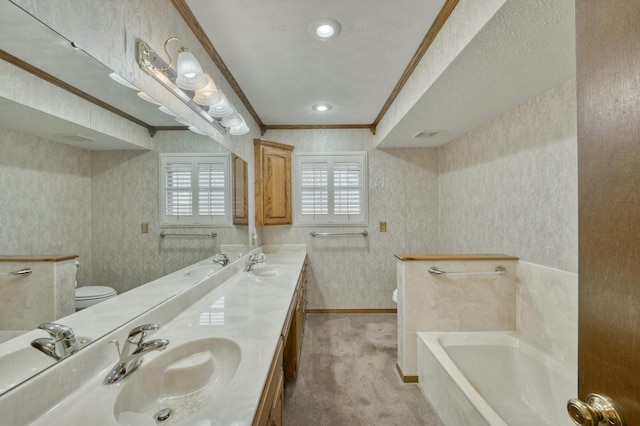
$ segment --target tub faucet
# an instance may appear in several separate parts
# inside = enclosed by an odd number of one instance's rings
[[[257,253],[249,256],[245,264],[244,272],[248,272],[252,271],[253,268],[256,263],[260,263],[265,261],[265,257],[264,253],[261,253],[257,254]]]
[[[148,324],[136,327],[131,330],[127,338],[121,352],[119,349],[119,345],[117,341],[113,341],[118,348],[119,356],[119,360],[106,377],[103,382],[105,384],[112,384],[126,377],[138,368],[142,362],[144,354],[155,350],[162,351],[170,344],[169,340],[165,339],[158,339],[147,341],[143,341],[149,332],[156,330],[160,327],[158,324]],[[136,347],[132,349],[132,345]]]
[[[31,346],[54,358],[58,361],[71,355],[79,350],[80,346],[71,328],[60,324],[52,323],[42,323],[37,328],[45,331],[52,337],[48,338],[39,338],[35,339],[31,342]]]
[[[222,253],[217,253],[212,259],[212,261],[219,264],[224,267],[225,266],[229,263],[229,259],[227,255]]]

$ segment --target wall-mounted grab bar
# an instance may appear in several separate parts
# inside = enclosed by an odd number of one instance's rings
[[[364,237],[368,236],[368,232],[366,230],[361,232],[338,233],[319,233],[314,231],[310,232],[311,237],[332,236],[360,236]]]
[[[213,232],[205,234],[192,234],[170,233],[165,233],[163,230],[160,234],[161,239],[162,238],[167,237],[208,237],[212,238],[217,236],[217,233]]]
[[[502,266],[497,266],[494,271],[480,271],[458,272],[451,272],[443,271],[435,267],[431,267],[428,272],[435,275],[454,275],[458,276],[465,275],[499,275],[506,274],[506,268]]]
[[[0,273],[1,276],[26,276],[30,275],[33,271],[29,268],[23,268],[23,269],[15,271],[4,273]]]

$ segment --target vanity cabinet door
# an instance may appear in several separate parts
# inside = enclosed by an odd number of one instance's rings
[[[256,139],[254,145],[256,216],[256,226],[292,224],[291,170],[291,156],[293,147],[288,145]]]
[[[278,344],[270,370],[267,378],[253,423],[253,426],[269,426],[282,425],[283,395],[283,342],[281,338]]]

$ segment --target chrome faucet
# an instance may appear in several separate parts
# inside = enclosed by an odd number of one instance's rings
[[[143,341],[149,332],[156,330],[161,327],[157,324],[148,324],[136,327],[131,330],[127,338],[121,352],[119,349],[119,345],[116,340],[112,341],[117,346],[119,354],[119,360],[106,377],[103,382],[105,384],[112,384],[126,377],[138,368],[143,360],[143,355],[154,350],[162,351],[170,344],[169,340],[165,339],[157,339],[149,341]],[[132,351],[132,345],[136,345],[134,349]]]
[[[31,346],[54,358],[58,361],[71,355],[79,350],[80,346],[71,328],[60,324],[52,323],[42,323],[37,328],[45,331],[52,337],[48,338],[39,338],[35,339],[31,342]]]
[[[227,255],[222,253],[218,253],[212,258],[212,262],[217,263],[224,267],[225,266],[229,263],[229,259]]]
[[[257,254],[257,253],[249,256],[245,264],[244,272],[248,272],[252,271],[253,268],[256,263],[260,263],[265,261],[265,257],[264,253],[261,253]]]

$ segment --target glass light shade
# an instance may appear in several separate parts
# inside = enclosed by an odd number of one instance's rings
[[[222,118],[220,122],[223,126],[228,128],[230,127],[234,127],[238,126],[243,123],[243,120],[234,108],[232,107],[233,111],[231,114],[226,116]]]
[[[195,91],[195,95],[193,99],[197,104],[201,105],[210,106],[215,104],[221,101],[222,97],[219,92],[215,83],[209,74],[205,73],[208,82],[204,87]]]
[[[138,88],[129,82],[118,74],[114,72],[113,72],[109,74],[110,78],[120,84],[128,88],[135,90],[139,90]]]
[[[162,105],[158,108],[158,109],[164,113],[175,117],[177,115],[174,113],[166,107]]]
[[[180,117],[175,117],[175,120],[179,123],[185,125],[183,126],[191,127],[192,125],[188,122]]]
[[[251,130],[245,125],[247,124],[243,124],[243,125],[236,127],[231,128],[228,132],[232,135],[242,135],[247,133]]]
[[[176,85],[182,89],[189,90],[196,90],[202,88],[207,84],[208,80],[201,67],[194,55],[187,51],[181,51],[178,56],[176,68],[177,76],[176,81]]]
[[[245,120],[243,118],[239,113],[238,116],[240,120],[241,121],[239,125],[231,127],[229,131],[230,135],[242,135],[248,133],[250,130],[246,124]]]
[[[189,130],[195,133],[202,135],[207,135],[195,126],[189,126]]]
[[[157,105],[161,105],[160,103],[156,101],[156,100],[146,93],[142,91],[139,91],[137,94],[140,98],[150,103]]]
[[[234,113],[234,109],[233,108],[228,101],[226,97],[222,91],[218,91],[222,98],[222,100],[215,104],[210,107],[208,113],[213,117],[222,118],[230,115]]]

